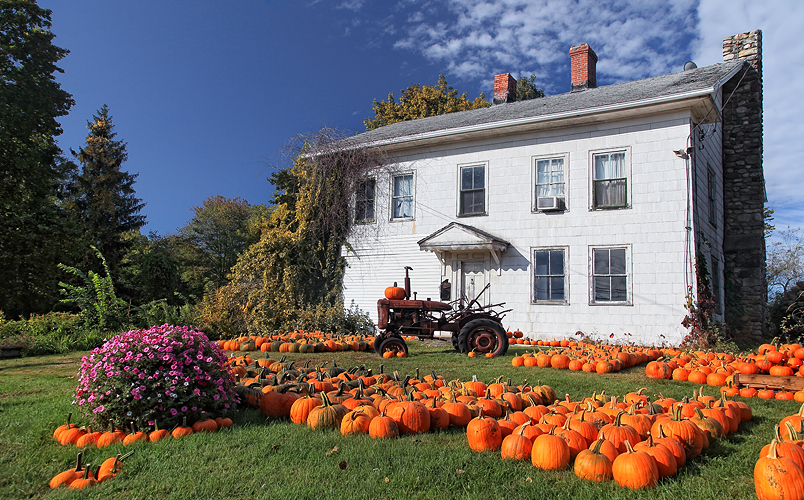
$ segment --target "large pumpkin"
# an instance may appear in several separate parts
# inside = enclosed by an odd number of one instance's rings
[[[474,451],[478,452],[499,450],[502,442],[502,432],[499,425],[495,419],[481,414],[480,416],[471,420],[467,426],[467,437],[470,448]]]

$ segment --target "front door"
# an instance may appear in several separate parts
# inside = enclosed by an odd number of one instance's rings
[[[483,289],[486,285],[486,266],[484,261],[476,261],[461,261],[461,273],[462,283],[461,290],[465,299],[465,303],[467,303],[475,298]],[[478,298],[478,305],[488,305],[489,295],[489,290],[485,290],[482,297]]]

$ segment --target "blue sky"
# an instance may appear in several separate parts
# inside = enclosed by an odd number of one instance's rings
[[[537,84],[550,95],[569,91],[569,46],[588,42],[598,55],[598,86],[678,71],[688,59],[701,66],[720,62],[722,37],[762,28],[765,95],[765,172],[768,197],[778,228],[804,226],[804,140],[804,120],[794,87],[804,82],[804,64],[791,64],[802,59],[798,40],[804,25],[804,2],[779,0],[762,2],[737,0],[604,1],[582,0],[240,0],[233,2],[202,0],[140,0],[131,3],[102,0],[39,0],[40,5],[51,10],[56,44],[71,51],[61,62],[60,84],[77,103],[61,121],[64,132],[58,139],[64,152],[81,147],[87,134],[86,123],[103,104],[108,104],[119,139],[127,141],[129,157],[123,168],[139,175],[134,189],[146,204],[147,230],[167,235],[187,223],[191,208],[210,196],[240,197],[254,204],[269,202],[272,186],[265,180],[275,166],[287,165],[282,150],[292,137],[331,126],[351,133],[364,131],[363,120],[371,115],[372,99],[382,100],[413,83],[433,84],[443,72],[449,84],[473,98],[483,91],[491,99],[494,73],[537,74]]]

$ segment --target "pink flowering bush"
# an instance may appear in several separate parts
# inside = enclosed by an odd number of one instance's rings
[[[235,383],[225,364],[226,358],[217,343],[210,341],[204,333],[166,324],[145,330],[133,330],[115,336],[83,358],[73,403],[80,407],[85,418],[93,424],[105,427],[112,423],[119,428],[133,421],[142,429],[153,427],[155,421],[164,429],[180,423],[185,415],[191,423],[200,418],[203,411],[216,417],[224,414],[239,401],[234,389]]]

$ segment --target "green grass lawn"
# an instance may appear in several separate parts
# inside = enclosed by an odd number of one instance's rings
[[[784,416],[797,412],[798,403],[749,399],[754,421],[742,424],[738,432],[711,446],[704,454],[682,468],[676,477],[662,480],[654,490],[638,492],[622,489],[612,482],[600,485],[578,480],[570,469],[560,472],[541,471],[530,464],[502,461],[497,453],[476,453],[469,450],[463,430],[458,429],[388,440],[373,440],[367,436],[345,438],[335,431],[315,432],[287,421],[269,420],[250,408],[233,414],[234,428],[216,433],[102,449],[90,448],[85,451],[85,462],[96,464],[116,453],[137,450],[118,477],[82,492],[64,489],[52,490],[47,485],[52,476],[74,465],[77,448],[60,446],[51,434],[73,408],[71,397],[82,353],[0,361],[0,498],[193,499],[350,499],[401,498],[451,499],[587,498],[754,499],[753,470],[760,448],[771,440],[774,425]],[[468,358],[448,348],[411,342],[411,356],[383,361],[373,353],[349,352],[289,355],[293,359],[315,363],[336,360],[339,366],[367,365],[377,371],[382,361],[386,372],[414,375],[417,367],[424,376],[432,370],[448,379],[470,380],[473,375],[486,382],[501,375],[517,384],[540,381],[575,399],[605,390],[608,395],[621,395],[641,387],[676,398],[692,394],[697,385],[646,379],[643,365],[616,374],[600,375],[541,368],[510,367],[511,356],[520,350],[513,348],[502,358]],[[715,396],[717,390],[705,386],[704,392]]]

